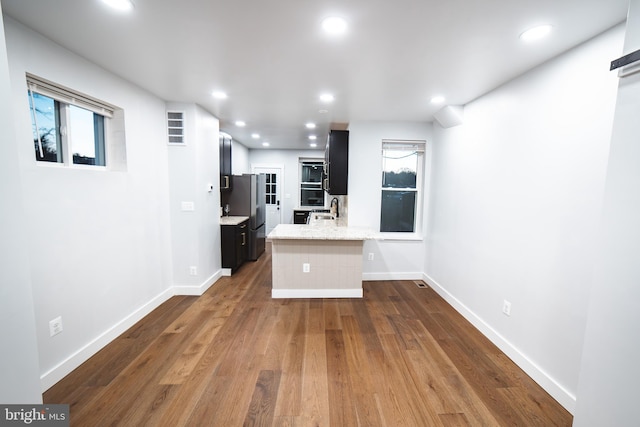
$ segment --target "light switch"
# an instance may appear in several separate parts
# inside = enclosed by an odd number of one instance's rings
[[[195,210],[194,203],[195,202],[187,201],[183,201],[181,204],[181,210],[184,211],[193,211]]]

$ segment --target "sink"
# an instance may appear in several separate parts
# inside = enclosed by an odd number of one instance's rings
[[[317,213],[313,212],[309,214],[308,223],[309,225],[322,226],[336,226],[336,218],[334,215],[327,213]]]
[[[310,218],[311,217],[316,220],[335,220],[335,216],[331,214],[327,213],[316,213],[314,212],[310,214]]]

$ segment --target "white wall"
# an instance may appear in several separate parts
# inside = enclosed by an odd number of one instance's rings
[[[219,124],[216,118],[195,104],[167,103],[167,109],[185,112],[185,133],[186,143],[182,146],[172,145],[168,147],[168,163],[170,190],[173,281],[176,293],[181,294],[199,295],[221,276],[221,260],[219,214],[220,198],[219,181]],[[182,202],[194,202],[194,211],[182,211]],[[191,267],[195,267],[197,274],[191,274]]]
[[[281,197],[282,223],[293,223],[293,210],[299,206],[299,158],[317,158],[324,159],[324,151],[314,150],[277,150],[260,149],[256,150],[249,150],[249,161],[252,166],[257,164],[284,165],[283,187],[281,187]]]
[[[24,215],[23,199],[21,193],[21,178],[19,174],[19,159],[17,147],[12,142],[16,140],[14,132],[14,117],[12,105],[4,101],[0,106],[0,126],[3,130],[3,153],[0,157],[0,181],[4,183],[0,188],[0,197],[2,204],[0,211],[0,258],[2,262],[0,273],[0,321],[4,326],[0,332],[0,340],[2,347],[0,354],[0,401],[4,404],[17,403],[42,403],[40,383],[35,320],[28,253],[28,246],[24,238],[28,225]],[[11,96],[3,23],[0,20],[0,99],[9,100]]]
[[[379,231],[380,219],[382,165],[381,153],[382,139],[419,140],[426,141],[425,165],[425,179],[424,183],[425,193],[424,205],[429,206],[429,193],[431,164],[432,128],[431,123],[405,122],[382,122],[356,121],[349,124],[349,200],[348,225],[367,227]],[[365,241],[364,251],[363,274],[364,280],[415,279],[422,279],[424,270],[424,240],[407,241],[397,240]],[[427,213],[425,209],[422,220],[422,237],[426,229]],[[368,261],[367,253],[374,253],[374,261]]]
[[[640,381],[640,342],[639,338],[640,310],[640,228],[638,224],[640,216],[640,169],[638,165],[640,150],[638,139],[640,132],[640,73],[620,79],[605,191],[603,217],[600,232],[592,239],[597,250],[592,277],[592,289],[578,391],[577,405],[574,422],[574,426],[638,426],[638,415],[635,411]],[[640,0],[631,0],[630,5],[624,51],[607,58],[611,60],[640,49]]]
[[[595,234],[600,216],[615,98],[616,77],[608,71],[609,61],[620,54],[623,30],[618,27],[535,69],[466,106],[463,125],[447,130],[435,125],[434,169],[430,224],[427,231],[426,280],[442,294],[568,409],[574,409],[593,263],[595,259]],[[503,299],[512,302],[511,317],[502,313]]]
[[[11,141],[20,154],[21,192],[25,206],[25,221],[29,226],[24,236],[29,254],[42,385],[46,389],[133,323],[171,295],[171,264],[165,107],[164,101],[112,75],[5,16],[7,48],[12,87],[11,108],[14,113],[16,137]],[[59,167],[37,164],[34,158],[25,75],[27,71],[123,108],[125,112],[127,171],[116,172]],[[48,321],[61,315],[65,331],[54,337],[49,337]]]

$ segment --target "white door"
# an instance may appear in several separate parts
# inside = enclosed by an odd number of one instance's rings
[[[252,169],[252,173],[258,174],[263,172],[266,176],[266,187],[265,192],[266,202],[265,231],[267,235],[279,224],[282,222],[281,196],[282,182],[281,178],[283,175],[281,166],[254,166]]]

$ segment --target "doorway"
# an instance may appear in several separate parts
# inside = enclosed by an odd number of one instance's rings
[[[282,165],[252,165],[252,173],[259,174],[263,173],[266,175],[265,192],[265,208],[266,212],[265,225],[267,235],[279,224],[282,222],[281,195],[283,184],[282,178],[284,169]]]

